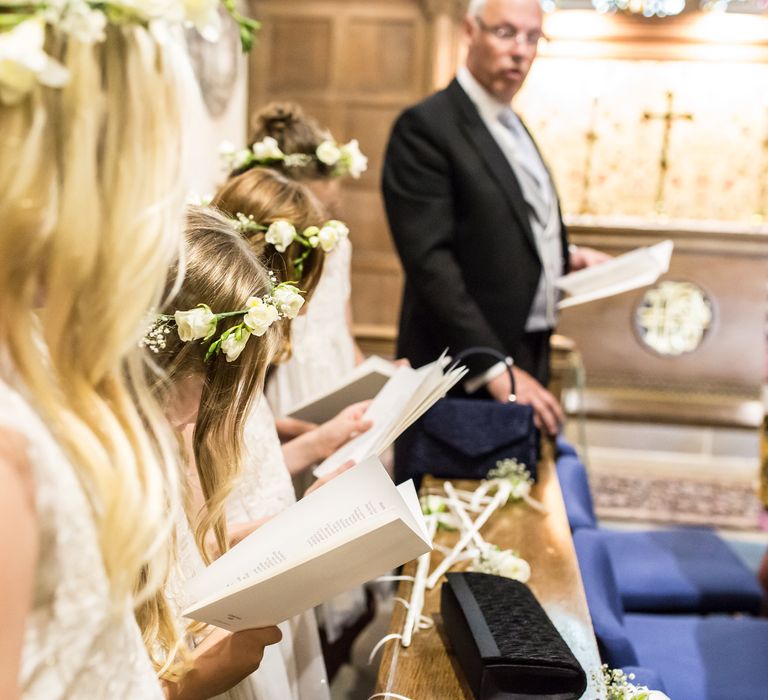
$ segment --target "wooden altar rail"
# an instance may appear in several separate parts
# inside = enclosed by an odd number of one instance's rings
[[[582,698],[592,700],[604,696],[598,685],[600,662],[560,488],[552,459],[547,456],[539,464],[539,480],[530,494],[546,506],[548,513],[542,514],[522,503],[508,505],[494,515],[481,532],[486,540],[501,547],[514,549],[531,564],[532,574],[528,584],[586,671],[590,685]],[[397,639],[386,643],[380,665],[375,693],[392,693],[415,700],[462,700],[473,698],[456,658],[448,646],[440,618],[440,584],[426,594],[423,614],[436,620],[433,629],[416,631],[411,647],[403,648]],[[405,607],[397,603],[388,632],[401,633],[406,613]],[[452,547],[459,535],[441,530],[435,539],[436,543]],[[442,493],[442,480],[427,478],[421,491]],[[411,589],[411,582],[400,582],[397,595],[408,601]],[[456,481],[456,488],[474,489],[478,482]],[[431,570],[442,560],[442,554],[433,551]],[[404,574],[413,575],[416,562],[410,562],[404,569]],[[460,570],[468,566],[465,561],[451,570]]]

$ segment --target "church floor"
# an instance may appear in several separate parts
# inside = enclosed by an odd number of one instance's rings
[[[331,700],[366,700],[373,692],[382,652],[378,652],[372,663],[368,665],[368,658],[371,651],[377,642],[387,634],[393,610],[395,604],[392,595],[386,596],[377,595],[377,608],[375,617],[356,640],[353,646],[351,662],[342,666],[331,684]]]

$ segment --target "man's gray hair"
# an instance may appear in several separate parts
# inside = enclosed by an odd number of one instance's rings
[[[467,14],[470,16],[478,16],[484,9],[487,3],[487,0],[470,0],[467,10]]]

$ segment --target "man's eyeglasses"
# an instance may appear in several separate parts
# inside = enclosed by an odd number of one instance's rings
[[[503,41],[513,41],[518,45],[523,45],[533,47],[537,45],[541,40],[546,38],[544,34],[540,30],[536,30],[527,32],[520,30],[510,24],[488,25],[478,16],[474,18],[481,31],[491,34],[496,38]]]

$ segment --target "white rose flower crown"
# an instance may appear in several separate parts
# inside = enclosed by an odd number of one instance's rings
[[[225,165],[231,171],[242,171],[255,167],[281,164],[287,167],[305,167],[315,160],[331,168],[331,175],[335,177],[351,176],[357,180],[368,168],[368,158],[361,152],[358,141],[354,139],[344,144],[339,144],[331,139],[324,140],[315,150],[313,154],[298,153],[286,155],[280,148],[277,141],[272,137],[265,137],[262,141],[255,143],[249,148],[237,150],[229,141],[222,143],[219,150]]]
[[[0,0],[0,104],[11,105],[17,104],[38,85],[59,89],[67,83],[69,74],[66,68],[44,51],[46,25],[53,28],[61,35],[90,45],[105,41],[107,25],[137,24],[146,27],[159,44],[167,39],[169,26],[192,26],[208,41],[217,41],[221,33],[221,20],[218,9],[221,5],[238,25],[242,47],[245,52],[250,50],[261,23],[240,14],[234,0]]]
[[[190,310],[178,310],[173,314],[157,314],[139,344],[157,354],[166,348],[168,335],[175,331],[182,342],[209,341],[215,337],[219,321],[226,318],[241,316],[242,321],[224,331],[210,343],[204,358],[206,362],[212,357],[223,353],[228,362],[233,362],[240,356],[250,337],[264,335],[272,324],[279,320],[296,318],[304,303],[303,293],[291,282],[276,284],[266,296],[250,296],[242,309],[217,313],[204,303]],[[269,273],[274,285],[276,281],[274,274]]]
[[[292,261],[296,272],[300,277],[303,273],[304,262],[315,248],[320,247],[326,253],[333,251],[341,240],[349,237],[349,229],[343,222],[336,220],[328,220],[320,226],[309,226],[300,234],[292,223],[284,219],[276,220],[268,226],[256,222],[253,216],[237,213],[236,217],[237,225],[240,231],[245,234],[252,232],[265,232],[265,240],[276,248],[277,252],[284,253],[293,242],[298,242],[303,248],[302,253]]]

